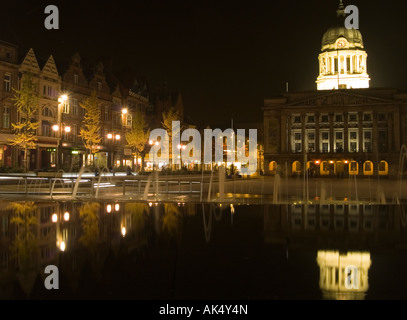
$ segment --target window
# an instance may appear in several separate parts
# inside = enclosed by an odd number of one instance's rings
[[[63,113],[68,114],[69,112],[69,104],[68,103],[64,103],[63,108]]]
[[[7,128],[6,129],[10,128],[10,107],[6,106],[4,107],[3,108],[3,128]]]
[[[320,148],[321,152],[326,153],[330,152],[329,151],[329,131],[320,131]]]
[[[349,152],[358,152],[358,132],[356,131],[349,131]]]
[[[357,113],[349,113],[349,122],[354,122],[358,121]]]
[[[293,123],[298,124],[302,123],[301,122],[301,116],[297,115],[294,115],[293,118]]]
[[[132,115],[127,114],[126,121],[126,126],[131,127],[132,125]]]
[[[328,123],[329,121],[329,116],[327,114],[323,114],[322,116],[321,114],[321,123]]]
[[[370,130],[364,130],[363,134],[364,152],[372,152],[372,131]]]
[[[76,74],[74,74],[74,84],[78,85],[79,81],[79,76]]]
[[[335,122],[343,122],[343,115],[341,114],[335,114]]]
[[[47,123],[43,123],[42,126],[42,135],[45,136],[49,136],[50,134],[50,128],[48,122]]]
[[[372,121],[372,114],[370,113],[364,113],[363,116],[363,121],[368,122]]]
[[[43,116],[48,117],[53,117],[53,113],[52,112],[48,107],[44,107],[42,114]]]
[[[315,123],[315,119],[314,115],[311,115],[307,116],[307,123]]]
[[[11,75],[6,73],[4,76],[4,91],[6,92],[10,92],[11,90]]]
[[[76,116],[77,114],[78,116],[78,100],[76,99],[71,99],[72,107],[72,114]]]
[[[86,112],[86,109],[81,107],[80,109],[81,111],[81,116],[85,116]]]
[[[344,151],[343,131],[341,130],[336,130],[335,133],[335,152],[340,153]]]
[[[383,122],[387,120],[387,116],[386,113],[379,113],[378,116],[378,120],[379,122]]]
[[[97,82],[97,89],[98,91],[102,91],[102,83],[101,82]]]
[[[302,136],[301,132],[296,131],[298,132],[293,132],[293,146],[294,152],[298,153],[302,151]]]
[[[307,134],[308,144],[308,152],[315,152],[315,134],[314,130],[308,130]]]

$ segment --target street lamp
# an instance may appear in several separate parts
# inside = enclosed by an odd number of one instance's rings
[[[158,146],[159,145],[159,141],[149,140],[149,143],[151,146],[154,145]],[[154,172],[155,164],[155,152],[153,155],[153,170]]]
[[[180,144],[177,146],[180,151],[180,169],[182,169],[182,150],[185,150],[186,148],[186,146],[181,144]]]
[[[120,141],[121,137],[121,135],[116,133],[117,134],[112,133],[108,133],[107,135],[107,139],[111,141],[112,141],[111,146],[111,159],[110,164],[112,167],[113,169],[114,161],[114,142]]]
[[[59,132],[58,142],[57,147],[57,168],[61,170],[62,158],[62,143],[61,141],[63,137],[62,136],[62,128],[68,134],[71,130],[72,129],[68,126],[64,126],[62,122],[62,114],[64,110],[61,110],[62,107],[66,108],[66,104],[68,100],[68,96],[67,94],[63,94],[58,98],[58,102],[57,117],[58,117],[57,122],[52,128],[54,132]]]
[[[52,126],[52,128],[54,132],[58,132],[59,138],[58,137],[57,152],[57,166],[60,170],[63,159],[62,158],[62,150],[63,142],[62,144],[63,136],[63,132],[67,133],[67,134],[71,132],[71,127],[62,123],[60,123]]]

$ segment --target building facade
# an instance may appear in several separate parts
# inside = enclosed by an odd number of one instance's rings
[[[397,176],[399,171],[399,159],[403,144],[407,144],[407,93],[396,89],[388,88],[369,88],[369,78],[366,67],[366,53],[363,49],[363,42],[359,30],[348,30],[342,26],[337,25],[326,32],[323,38],[322,51],[319,57],[320,65],[320,74],[317,80],[317,90],[304,92],[287,92],[275,97],[265,99],[263,108],[264,122],[264,156],[266,173],[273,174],[280,172],[296,176],[307,172],[311,176]],[[344,21],[342,1],[338,11],[338,20]]]
[[[150,100],[147,83],[140,84],[135,74],[125,76],[116,74],[103,62],[91,65],[83,62],[79,54],[75,53],[67,63],[56,62],[51,54],[45,62],[38,59],[32,47],[19,59],[18,46],[0,40],[0,76],[3,82],[0,91],[1,110],[0,137],[0,168],[4,171],[18,170],[23,168],[24,151],[16,146],[11,146],[14,133],[12,124],[18,122],[19,117],[14,99],[16,90],[20,88],[20,81],[25,74],[31,74],[39,100],[39,109],[35,117],[38,122],[36,148],[28,151],[29,171],[52,170],[76,171],[85,164],[89,163],[80,133],[85,112],[81,105],[95,91],[99,102],[100,118],[100,133],[101,141],[95,159],[95,164],[101,167],[130,167],[135,164],[132,149],[126,142],[126,133],[132,129],[134,111],[140,111],[145,114],[148,127],[154,128],[163,109],[161,105]],[[182,99],[177,103],[182,103]]]

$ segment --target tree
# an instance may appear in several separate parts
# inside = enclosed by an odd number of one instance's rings
[[[35,149],[37,140],[36,131],[39,125],[39,121],[35,121],[35,117],[39,109],[39,99],[31,74],[26,74],[22,76],[21,85],[21,89],[19,90],[14,89],[14,99],[18,114],[18,119],[17,123],[12,123],[13,130],[15,131],[14,137],[10,140],[11,144],[19,147],[19,148],[24,150],[24,171],[28,172],[28,153],[30,149]]]
[[[85,147],[91,156],[93,162],[94,154],[98,152],[98,146],[102,139],[100,135],[100,112],[98,99],[95,91],[93,91],[90,97],[83,101],[80,105],[85,111],[84,120],[83,118],[82,125],[79,136],[82,138]]]
[[[172,122],[174,121],[178,121],[180,120],[180,116],[178,110],[174,107],[170,107],[168,110],[163,112],[162,115],[163,120],[162,123],[163,128],[167,131],[169,140],[170,160],[171,163],[172,161]],[[176,133],[180,134],[181,128],[178,128],[178,132]]]
[[[144,154],[145,148],[149,138],[150,132],[149,128],[147,130],[147,125],[145,119],[145,115],[140,111],[135,111],[133,118],[132,130],[126,134],[126,139],[127,143],[132,149],[136,157],[136,161],[137,165],[139,156],[142,156],[142,165],[141,167],[143,171],[144,166]]]

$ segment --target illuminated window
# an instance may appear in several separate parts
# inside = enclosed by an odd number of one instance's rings
[[[10,127],[10,107],[6,106],[4,107],[3,108],[3,128],[7,128],[6,129]]]
[[[6,92],[10,92],[11,90],[11,75],[6,73],[4,76],[4,91]]]
[[[78,108],[79,110],[78,100],[76,99],[71,99],[72,107],[72,114],[74,115],[78,115]]]

